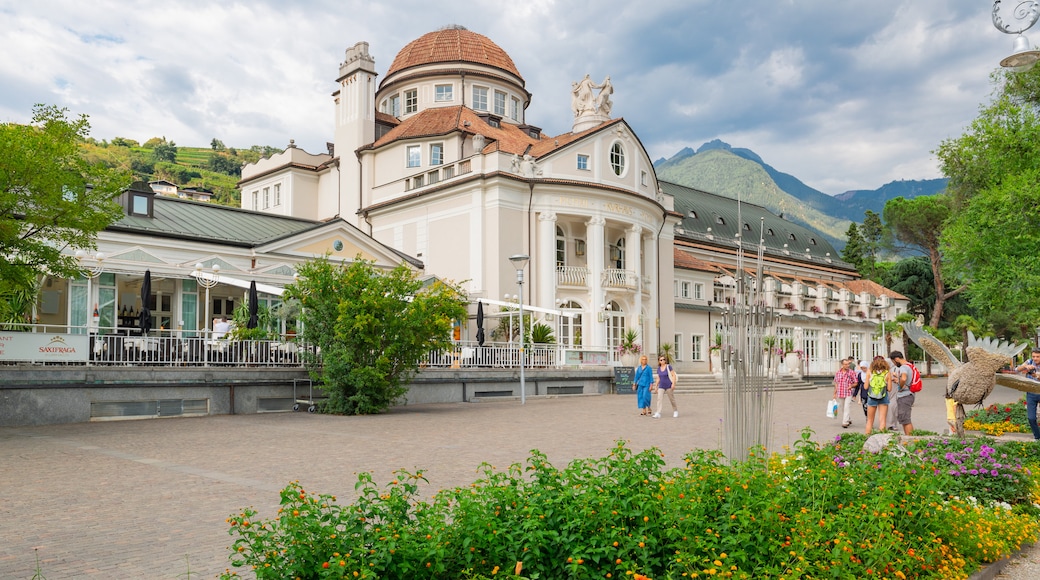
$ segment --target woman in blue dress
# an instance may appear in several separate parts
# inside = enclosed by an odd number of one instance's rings
[[[648,359],[645,355],[640,357],[640,365],[635,369],[633,388],[636,392],[638,406],[641,411],[640,415],[650,415],[651,398],[650,387],[654,381],[652,369],[648,365]]]

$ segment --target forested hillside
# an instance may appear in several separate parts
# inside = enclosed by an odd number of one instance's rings
[[[240,198],[236,185],[240,178],[242,165],[282,151],[275,147],[254,145],[246,149],[228,148],[218,139],[213,139],[209,148],[193,147],[180,147],[162,137],[152,138],[142,144],[130,139],[116,137],[110,141],[91,139],[82,146],[88,160],[102,162],[109,166],[131,171],[136,179],[145,181],[166,180],[182,188],[191,187],[207,190],[213,193],[212,202],[232,206],[240,206]]]

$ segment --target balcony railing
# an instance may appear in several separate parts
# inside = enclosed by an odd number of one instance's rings
[[[603,286],[610,288],[622,288],[633,289],[637,288],[638,282],[638,278],[635,272],[622,269],[606,269],[603,273]]]
[[[557,286],[569,286],[588,287],[588,276],[589,272],[588,268],[571,266],[557,266]]]

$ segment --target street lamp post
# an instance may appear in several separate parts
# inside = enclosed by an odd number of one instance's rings
[[[1033,50],[1028,40],[1022,33],[1032,27],[1040,18],[1040,0],[1018,0],[1006,3],[1001,0],[995,0],[992,9],[992,22],[997,29],[1004,33],[1016,35],[1013,44],[1013,53],[1000,61],[1000,65],[1015,72],[1024,72],[1033,67],[1040,58],[1040,51]]]
[[[97,311],[96,304],[94,309],[91,308],[90,303],[92,299],[92,280],[98,278],[103,271],[103,261],[106,257],[104,253],[98,252],[91,257],[83,250],[77,250],[75,253],[77,260],[81,262],[89,258],[96,260],[95,264],[86,268],[83,273],[87,281],[86,296],[87,324],[87,332],[89,335],[92,324],[98,322],[93,320],[93,316]]]
[[[209,278],[203,270],[203,263],[197,263],[192,274],[200,285],[204,287],[206,291],[205,296],[205,314],[203,330],[203,337],[205,339],[209,330],[210,318],[209,314],[210,302],[210,289],[214,287],[218,284],[217,276],[220,270],[219,264],[213,264],[212,268],[213,278]]]
[[[520,387],[521,404],[525,404],[526,400],[525,373],[524,316],[523,286],[524,276],[524,270],[530,258],[527,254],[517,254],[509,258],[517,272],[517,282],[519,289],[518,299],[519,303],[519,317],[520,321],[519,326],[519,341],[520,347],[519,351]]]

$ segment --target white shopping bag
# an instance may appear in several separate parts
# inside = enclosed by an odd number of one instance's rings
[[[834,399],[830,399],[827,404],[826,416],[829,418],[837,418],[838,402]]]

